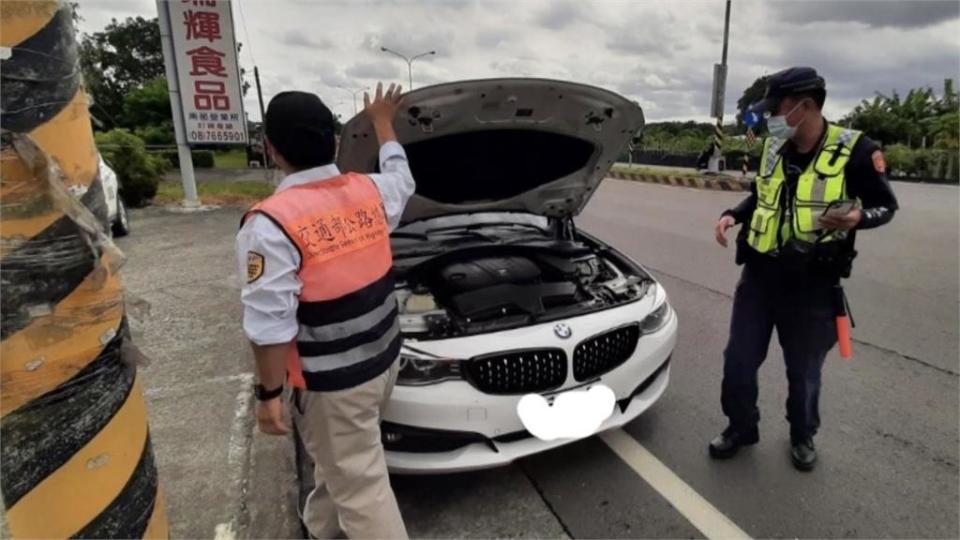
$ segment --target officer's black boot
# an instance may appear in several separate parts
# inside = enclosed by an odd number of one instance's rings
[[[752,445],[757,443],[759,439],[758,430],[755,428],[747,430],[739,431],[732,427],[728,427],[719,435],[710,442],[709,447],[710,456],[716,459],[727,459],[733,457],[742,446]]]
[[[793,465],[797,470],[804,471],[813,471],[817,458],[816,452],[812,437],[806,437],[799,439],[793,440],[791,446],[791,457]]]

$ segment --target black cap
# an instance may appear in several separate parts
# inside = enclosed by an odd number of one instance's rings
[[[819,75],[815,69],[808,67],[792,67],[773,74],[766,77],[767,88],[762,100],[750,106],[749,110],[759,113],[768,112],[774,112],[784,98],[795,95],[820,92],[824,97],[826,92],[824,79]]]
[[[265,135],[275,149],[290,165],[300,168],[307,168],[329,164],[333,161],[335,150],[334,119],[332,112],[325,106],[318,96],[311,93],[296,91],[286,91],[276,95],[271,99],[265,114]]]

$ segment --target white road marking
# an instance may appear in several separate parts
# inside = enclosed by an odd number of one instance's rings
[[[618,456],[663,497],[682,515],[708,539],[750,539],[747,534],[709,502],[695,491],[636,440],[620,428],[599,434],[599,438],[611,448]]]
[[[214,540],[233,540],[237,537],[232,523],[222,523],[215,526]]]
[[[249,462],[252,449],[253,430],[252,426],[253,393],[253,385],[254,377],[252,373],[242,373],[239,378],[240,384],[240,390],[236,397],[236,406],[229,436],[227,459],[230,469],[230,479],[231,491],[237,494],[231,522],[219,524],[215,530],[215,540],[233,540],[236,536],[240,517],[243,511],[247,480],[249,472],[246,467]]]
[[[245,504],[246,483],[248,475],[247,466],[250,460],[251,442],[253,435],[253,416],[252,412],[254,401],[253,390],[254,374],[249,372],[214,377],[167,387],[156,387],[147,389],[144,393],[146,398],[177,398],[196,391],[206,386],[237,383],[238,388],[235,400],[234,414],[230,427],[230,433],[227,445],[227,460],[229,475],[224,480],[230,484],[229,492],[236,494],[236,499],[232,501],[231,520],[216,525],[213,536],[215,540],[235,540],[239,526],[239,520]]]

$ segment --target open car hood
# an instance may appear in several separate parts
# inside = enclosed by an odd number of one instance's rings
[[[417,188],[402,217],[404,223],[441,215],[487,211],[519,211],[552,217],[569,217],[580,212],[629,140],[643,127],[644,119],[640,106],[615,93],[587,85],[552,80],[517,78],[464,81],[421,88],[404,96],[395,124],[400,143],[405,147]],[[343,126],[337,163],[341,170],[364,173],[378,172],[378,144],[369,119],[362,112]]]

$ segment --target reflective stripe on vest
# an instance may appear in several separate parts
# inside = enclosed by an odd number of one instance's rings
[[[814,243],[836,241],[845,238],[842,234],[827,234],[819,227],[818,220],[831,201],[846,199],[845,169],[853,148],[860,136],[860,132],[829,124],[823,145],[813,160],[800,175],[790,207],[790,223],[785,222],[781,205],[781,190],[785,189],[786,180],[781,153],[783,141],[771,138],[765,139],[759,174],[756,181],[757,205],[749,223],[748,244],[760,253],[773,253],[781,247],[781,243],[792,242],[809,245]]]
[[[391,269],[392,263],[388,226],[379,192],[371,180],[363,175],[348,173],[335,178],[294,186],[275,194],[252,208],[245,217],[258,213],[265,215],[281,228],[300,253],[301,263],[298,275],[302,284],[297,315],[299,331],[288,360],[288,379],[291,385],[315,391],[331,391],[349,388],[370,380],[386,370],[398,358],[400,347],[398,312]]]

